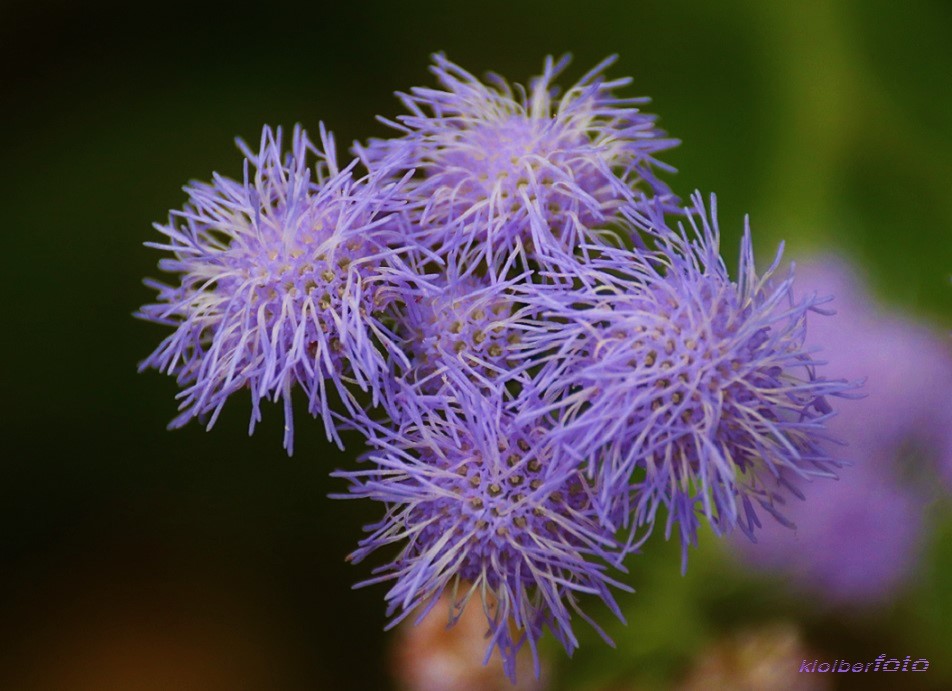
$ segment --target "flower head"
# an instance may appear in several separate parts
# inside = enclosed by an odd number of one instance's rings
[[[635,526],[653,526],[659,508],[667,510],[667,532],[678,523],[684,548],[695,541],[700,518],[705,518],[719,535],[737,527],[750,536],[758,525],[757,507],[784,521],[779,507],[787,494],[799,495],[793,478],[832,477],[838,463],[828,455],[824,426],[833,413],[826,398],[843,394],[850,385],[816,375],[817,363],[804,344],[806,315],[826,301],[813,296],[797,302],[791,296],[791,279],[772,280],[780,257],[762,277],[755,270],[749,231],[744,234],[738,282],[732,282],[718,253],[718,229],[697,195],[690,221],[693,235],[664,228],[656,219],[641,230],[654,236],[657,249],[646,259],[622,250],[605,252],[583,280],[589,289],[564,293],[564,305],[549,312],[560,326],[556,336],[562,346],[538,381],[563,441],[593,463],[593,472],[603,477],[601,502],[606,516],[616,515],[612,502],[634,502],[619,515],[633,515]],[[618,484],[631,486],[631,492],[619,491]]]
[[[887,468],[891,459],[861,443],[858,447],[851,444],[850,453],[858,460],[855,464],[841,470],[839,482],[808,483],[799,480],[796,484],[806,500],[790,506],[785,515],[797,529],[789,530],[780,524],[765,525],[756,542],[740,539],[732,541],[734,550],[748,566],[783,576],[784,583],[795,591],[808,592],[819,602],[841,605],[861,606],[885,602],[894,595],[914,573],[926,534],[927,521],[923,511],[924,499]]]
[[[458,380],[488,388],[498,387],[523,378],[531,362],[522,352],[520,345],[523,331],[532,327],[535,309],[532,303],[533,284],[524,282],[525,275],[508,280],[491,281],[471,275],[459,276],[443,274],[426,281],[421,277],[407,277],[407,284],[415,287],[408,292],[395,319],[403,348],[410,361],[410,369],[406,381],[432,393]]]
[[[629,83],[629,79],[606,80],[601,74],[615,59],[604,60],[560,97],[552,83],[568,62],[568,55],[557,62],[547,58],[542,76],[532,81],[527,89],[492,74],[487,85],[438,53],[432,69],[443,89],[415,88],[400,97],[411,114],[399,116],[393,126],[404,134],[393,140],[376,140],[356,150],[371,170],[384,163],[395,165],[397,170],[417,170],[418,176],[408,190],[408,198],[417,217],[416,234],[419,243],[437,252],[451,254],[465,267],[484,264],[495,274],[515,255],[540,261],[572,253],[579,242],[596,238],[601,227],[612,222],[617,207],[624,201],[647,194],[672,198],[668,188],[654,175],[653,168],[662,166],[653,155],[676,144],[653,125],[656,118],[637,109],[647,99],[618,97],[612,92]]]
[[[385,504],[386,514],[350,557],[355,562],[393,543],[402,547],[394,561],[377,570],[382,574],[366,582],[395,581],[387,595],[390,614],[401,611],[394,624],[422,605],[424,617],[444,592],[453,594],[452,623],[473,595],[478,595],[489,626],[487,656],[498,648],[511,675],[515,667],[515,654],[527,641],[536,658],[536,642],[546,626],[570,652],[578,645],[570,627],[573,609],[586,619],[577,602],[579,594],[597,594],[620,616],[608,586],[619,585],[605,573],[608,564],[620,569],[621,547],[599,522],[592,506],[596,488],[573,464],[561,463],[544,429],[518,425],[497,400],[458,385],[458,399],[421,397],[404,408],[405,416],[394,428],[379,426],[369,440],[373,449],[364,460],[369,469],[338,473],[352,481],[350,497],[366,497]]]
[[[310,413],[322,416],[328,436],[338,440],[328,397],[335,389],[348,409],[353,405],[348,383],[372,392],[375,400],[385,385],[384,351],[392,349],[392,336],[376,316],[395,296],[386,279],[385,261],[394,254],[386,249],[388,193],[375,179],[354,180],[349,167],[341,171],[335,160],[332,137],[321,127],[322,151],[313,146],[302,129],[296,128],[287,155],[281,149],[281,131],[264,128],[257,153],[238,142],[246,158],[243,181],[215,175],[212,184],[194,183],[185,188],[189,199],[183,210],[172,212],[168,224],[155,226],[168,240],[148,245],[174,254],[160,262],[161,269],[179,275],[177,285],[147,282],[158,291],[157,303],[144,306],[137,316],[175,328],[139,368],[155,368],[175,375],[182,388],[180,414],[170,425],[176,428],[196,416],[210,415],[210,428],[228,397],[248,387],[252,400],[251,430],[259,419],[261,399],[283,399],[286,423],[284,445],[291,453],[293,436],[290,389],[298,385],[306,394]],[[308,158],[318,159],[313,171]]]

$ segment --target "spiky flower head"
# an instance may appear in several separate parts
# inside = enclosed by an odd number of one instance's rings
[[[369,440],[373,449],[363,460],[370,468],[337,474],[351,480],[351,497],[367,497],[386,505],[386,514],[349,558],[357,562],[379,549],[399,544],[400,554],[364,584],[394,581],[387,598],[394,625],[416,609],[423,618],[444,593],[451,593],[454,604],[449,616],[452,624],[475,594],[487,618],[488,656],[498,648],[510,675],[514,674],[516,653],[527,641],[538,666],[536,643],[547,626],[570,653],[578,645],[571,626],[572,611],[589,621],[579,608],[579,595],[596,594],[620,617],[609,586],[623,587],[605,574],[608,566],[619,567],[624,550],[598,520],[593,505],[596,487],[574,464],[561,463],[545,429],[519,425],[498,400],[461,386],[454,388],[460,398],[421,398],[403,407],[404,417],[393,427],[379,426]]]
[[[520,346],[523,331],[532,326],[534,310],[531,300],[533,286],[524,275],[505,280],[493,281],[473,275],[440,274],[427,278],[406,276],[405,285],[414,287],[407,292],[395,319],[402,346],[410,361],[410,369],[404,381],[432,393],[458,379],[485,388],[499,387],[519,379],[531,363],[522,352]]]
[[[602,73],[615,59],[604,60],[561,96],[553,83],[570,58],[545,61],[543,74],[530,82],[529,87],[511,86],[498,75],[490,75],[488,85],[437,53],[432,69],[442,89],[414,88],[399,97],[410,112],[390,124],[404,134],[392,140],[374,140],[365,148],[356,146],[357,152],[371,170],[385,163],[396,165],[398,171],[415,170],[418,174],[407,193],[415,215],[416,240],[435,251],[453,255],[463,266],[484,265],[495,274],[515,255],[544,262],[551,256],[571,255],[579,242],[592,240],[613,217],[621,202],[645,195],[672,198],[669,189],[654,175],[654,167],[668,168],[655,159],[655,154],[676,144],[654,125],[655,117],[637,109],[648,99],[616,97],[615,90],[628,84],[630,79],[606,80]]]
[[[649,219],[631,215],[654,240],[655,249],[647,261],[624,250],[604,252],[584,278],[588,289],[565,293],[563,305],[549,311],[559,326],[560,357],[551,359],[538,380],[562,440],[592,464],[592,471],[604,479],[600,499],[605,515],[632,515],[635,526],[653,527],[659,508],[667,512],[667,532],[678,523],[683,545],[694,544],[700,520],[706,520],[719,535],[737,528],[752,537],[761,509],[785,523],[780,507],[788,495],[800,495],[794,480],[835,476],[825,425],[833,413],[827,397],[843,395],[852,385],[816,375],[819,363],[804,344],[806,316],[828,300],[813,295],[795,302],[791,292],[792,277],[774,280],[781,254],[765,274],[756,274],[748,227],[743,237],[738,281],[732,281],[718,252],[719,234],[713,196],[710,220],[699,195],[689,216],[691,232],[663,227],[660,213]],[[633,503],[618,513],[615,502]]]
[[[168,240],[147,245],[172,253],[173,257],[161,260],[159,268],[178,275],[175,285],[146,281],[159,292],[156,303],[144,306],[137,316],[175,328],[139,368],[154,368],[174,375],[181,386],[180,413],[169,426],[178,427],[194,417],[208,416],[208,427],[214,423],[227,399],[242,388],[250,389],[252,403],[251,432],[259,418],[262,399],[284,400],[285,422],[284,444],[290,454],[293,440],[291,390],[298,386],[305,394],[310,412],[323,418],[328,437],[339,441],[329,401],[336,391],[347,410],[355,406],[348,385],[372,392],[375,401],[385,385],[385,351],[392,348],[392,336],[376,316],[395,297],[386,279],[387,214],[393,183],[385,190],[375,178],[353,179],[352,165],[340,170],[335,159],[333,137],[321,127],[322,150],[312,145],[303,129],[294,128],[290,153],[282,150],[281,131],[264,127],[257,152],[238,141],[245,158],[243,180],[234,180],[215,174],[212,184],[194,183],[184,188],[189,198],[183,210],[171,212],[168,224],[155,226]]]

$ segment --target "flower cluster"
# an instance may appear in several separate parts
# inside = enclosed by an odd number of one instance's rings
[[[703,523],[720,536],[738,529],[752,538],[765,514],[785,523],[783,505],[804,480],[836,476],[825,427],[832,414],[829,398],[848,395],[851,384],[819,375],[821,364],[804,345],[807,313],[824,313],[825,297],[793,298],[790,275],[778,277],[780,255],[767,273],[756,273],[749,230],[744,235],[739,272],[733,279],[720,257],[715,205],[697,194],[685,209],[657,173],[672,170],[655,157],[674,144],[639,107],[647,101],[617,95],[630,80],[605,78],[606,60],[561,94],[553,83],[568,61],[546,60],[542,75],[523,87],[493,76],[484,83],[438,54],[433,69],[439,88],[415,88],[400,97],[409,113],[389,121],[397,136],[354,146],[355,160],[340,169],[330,135],[321,128],[321,149],[295,129],[289,154],[281,149],[281,132],[265,129],[258,152],[240,144],[246,158],[243,181],[224,178],[186,188],[190,202],[158,229],[169,241],[153,245],[174,255],[159,266],[180,278],[175,285],[153,284],[160,294],[139,316],[175,329],[141,366],[173,373],[182,387],[179,425],[196,416],[213,422],[227,399],[244,387],[251,391],[253,427],[263,398],[284,401],[287,447],[291,451],[291,392],[299,388],[333,440],[342,426],[361,431],[369,445],[357,468],[337,472],[350,486],[345,496],[379,501],[384,513],[349,559],[356,562],[383,550],[392,556],[366,583],[386,582],[393,623],[449,600],[452,624],[476,595],[488,625],[488,656],[498,650],[510,675],[515,675],[517,651],[528,643],[538,672],[537,643],[547,628],[570,653],[578,645],[572,621],[577,616],[598,627],[582,610],[587,596],[599,597],[620,618],[611,590],[626,589],[624,561],[662,521],[668,534],[676,525],[686,554]]]

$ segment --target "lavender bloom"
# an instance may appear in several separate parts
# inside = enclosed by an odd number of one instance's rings
[[[637,110],[648,99],[615,97],[613,91],[628,84],[630,79],[605,80],[601,74],[615,59],[604,60],[559,98],[553,82],[568,63],[568,55],[556,62],[547,58],[542,75],[525,88],[491,74],[488,86],[438,53],[431,68],[443,89],[417,88],[399,96],[410,113],[388,123],[404,134],[393,140],[373,140],[368,147],[354,147],[371,171],[383,164],[396,164],[396,171],[416,170],[419,175],[407,191],[414,215],[416,242],[438,252],[453,255],[461,267],[486,266],[494,275],[515,256],[541,261],[571,253],[581,241],[595,242],[603,225],[610,224],[620,203],[648,193],[672,198],[669,189],[652,173],[655,167],[672,170],[655,159],[654,154],[677,144],[654,126],[655,117]]]
[[[521,357],[519,345],[533,308],[521,302],[524,291],[532,285],[520,283],[522,276],[510,281],[491,282],[472,276],[440,276],[429,282],[417,278],[415,290],[407,291],[397,323],[403,349],[410,356],[411,366],[407,379],[431,392],[439,389],[447,371],[452,370],[469,382],[494,387],[519,377],[529,363]],[[414,282],[408,276],[407,286]]]
[[[825,257],[799,264],[796,288],[803,293],[816,289],[836,293],[836,320],[811,319],[808,341],[819,348],[821,357],[848,378],[867,378],[865,389],[868,396],[843,412],[831,426],[843,440],[891,449],[894,458],[904,446],[915,448],[926,458],[941,459],[948,431],[952,428],[952,345],[947,335],[940,334],[924,322],[877,304],[855,269],[841,258]]]
[[[281,131],[264,128],[258,153],[238,142],[245,158],[243,181],[236,181],[215,174],[212,184],[194,183],[184,189],[190,198],[182,211],[172,211],[168,224],[155,226],[169,240],[148,245],[175,255],[160,261],[160,269],[180,275],[176,286],[147,280],[158,292],[157,303],[144,306],[137,316],[175,329],[140,366],[172,373],[182,387],[180,413],[169,426],[178,427],[195,417],[208,415],[211,428],[229,396],[243,388],[250,389],[252,402],[250,432],[260,418],[261,399],[283,400],[285,415],[284,445],[291,454],[293,438],[291,389],[298,385],[307,397],[309,413],[322,416],[328,436],[339,442],[329,396],[336,390],[349,412],[355,407],[348,385],[372,392],[375,404],[385,385],[385,352],[398,353],[391,334],[377,316],[395,297],[387,281],[385,261],[394,254],[385,248],[389,189],[383,190],[374,179],[354,180],[349,166],[341,171],[335,160],[333,138],[321,127],[322,152],[314,146],[300,128],[294,128],[289,155],[281,151]],[[316,170],[311,170],[308,158],[317,158]]]
[[[833,477],[837,462],[828,455],[824,426],[833,413],[826,397],[843,395],[851,386],[816,375],[817,364],[804,344],[807,313],[820,311],[821,298],[791,299],[791,278],[773,280],[781,255],[762,277],[755,270],[749,228],[744,233],[738,281],[733,283],[718,253],[719,233],[713,196],[710,219],[698,194],[688,215],[692,234],[663,227],[660,214],[651,219],[641,218],[641,232],[654,236],[657,250],[647,258],[624,251],[605,251],[597,262],[581,269],[585,290],[564,292],[561,301],[552,298],[551,316],[561,324],[552,337],[556,345],[536,383],[547,406],[526,413],[532,415],[547,411],[555,416],[560,439],[584,459],[591,459],[591,472],[602,478],[600,504],[605,522],[617,515],[634,520],[631,526],[653,528],[659,509],[667,511],[666,533],[678,523],[686,560],[687,545],[695,543],[701,517],[720,535],[739,528],[750,537],[759,525],[758,507],[787,524],[780,510],[786,495],[800,496],[797,478]]]
[[[795,526],[795,531],[774,525],[765,526],[756,543],[745,540],[734,540],[731,545],[745,562],[765,571],[783,575],[786,583],[797,589],[808,591],[827,603],[864,606],[884,601],[901,587],[913,571],[920,551],[925,530],[922,499],[882,466],[894,459],[850,443],[850,454],[858,460],[854,465],[842,470],[840,482],[798,483],[807,501],[790,507],[787,516]]]
[[[607,564],[622,570],[620,546],[598,520],[593,504],[597,488],[574,465],[561,462],[544,429],[518,425],[497,398],[486,397],[463,386],[456,386],[457,399],[420,397],[403,408],[404,416],[394,428],[378,426],[369,441],[374,449],[364,460],[368,469],[337,474],[352,481],[350,497],[362,497],[385,503],[386,514],[349,558],[356,562],[381,549],[398,543],[402,549],[392,562],[376,570],[379,575],[363,583],[395,581],[387,595],[393,626],[419,606],[422,620],[445,592],[453,596],[450,623],[455,623],[473,595],[478,596],[489,627],[487,658],[498,648],[510,677],[514,675],[517,651],[528,641],[538,671],[537,642],[546,626],[570,653],[578,644],[571,627],[572,612],[593,623],[578,607],[581,594],[597,594],[618,617],[622,617],[608,587],[626,588],[606,575]]]
[[[851,266],[839,258],[826,257],[798,264],[797,290],[836,291],[838,316],[834,323],[823,319],[810,322],[809,341],[820,347],[820,355],[848,377],[869,374],[865,386],[868,396],[846,408],[829,424],[832,432],[847,442],[855,465],[841,470],[841,482],[802,485],[807,502],[790,507],[788,516],[796,525],[795,532],[766,527],[755,545],[740,542],[733,546],[747,563],[788,576],[787,581],[832,603],[862,606],[884,601],[899,588],[914,570],[925,527],[922,506],[935,491],[935,473],[952,464],[952,450],[944,439],[952,425],[952,351],[942,337],[911,318],[878,307]]]

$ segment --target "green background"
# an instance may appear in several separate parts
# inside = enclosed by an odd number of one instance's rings
[[[153,296],[140,279],[157,274],[158,253],[141,245],[158,237],[150,226],[185,201],[181,188],[188,180],[241,172],[234,136],[255,141],[263,124],[302,125],[314,132],[322,119],[336,134],[342,154],[354,139],[387,133],[374,116],[400,113],[393,91],[432,83],[427,56],[438,49],[477,75],[491,69],[519,82],[537,73],[546,54],[574,53],[566,83],[612,52],[621,56],[609,74],[635,77],[630,94],[650,95],[662,126],[684,144],[664,157],[681,171],[668,180],[683,197],[695,189],[718,194],[725,253],[731,266],[745,213],[750,213],[756,249],[764,262],[783,238],[793,255],[838,248],[862,262],[881,300],[952,328],[952,83],[952,2],[729,2],[490,2],[316,2],[249,7],[168,2],[137,7],[105,3],[8,2],[0,7],[0,203],[3,238],[3,455],[0,512],[2,538],[0,688],[250,688],[386,688],[383,588],[350,590],[370,569],[343,562],[378,507],[326,498],[343,487],[327,473],[352,461],[322,441],[321,425],[300,418],[294,458],[281,452],[281,411],[269,408],[255,437],[246,438],[248,401],[233,401],[210,434],[197,425],[172,433],[164,429],[174,412],[175,382],[157,374],[136,375],[136,363],[153,349],[165,332],[130,315]],[[851,616],[825,614],[778,594],[778,586],[741,579],[721,564],[709,536],[683,579],[674,547],[658,542],[631,563],[637,596],[625,598],[629,628],[612,627],[620,646],[614,652],[588,636],[574,663],[552,656],[573,685],[627,679],[641,687],[673,683],[700,645],[737,626],[776,614],[800,620],[814,644],[867,657],[898,648],[933,659],[934,669],[915,680],[937,689],[952,683],[952,606],[948,510],[931,506],[941,526],[915,588],[884,608]]]

